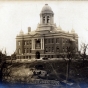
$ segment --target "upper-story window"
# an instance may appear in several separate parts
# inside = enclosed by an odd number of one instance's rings
[[[45,44],[47,44],[47,39],[45,39]]]
[[[29,45],[29,41],[27,41],[27,45]]]
[[[45,15],[43,18],[43,23],[45,23]]]
[[[50,39],[48,39],[48,43],[50,43]]]
[[[47,23],[50,23],[50,18],[51,17],[47,16]]]
[[[26,45],[26,41],[25,40],[24,45]]]
[[[19,40],[18,45],[20,45],[20,41]]]
[[[31,45],[31,40],[29,40],[29,41]]]
[[[57,46],[56,49],[57,52],[59,52],[59,46]]]
[[[24,53],[26,53],[26,47],[24,50]]]
[[[65,39],[64,38],[62,39],[63,43],[65,43]]]
[[[52,43],[54,43],[54,39],[52,39]]]
[[[52,52],[54,52],[54,48],[52,46]]]
[[[30,54],[31,52],[31,47],[30,49]]]
[[[50,46],[48,51],[50,52]]]
[[[18,50],[19,55],[21,52],[20,47]]]
[[[59,38],[56,38],[56,43],[59,43]]]
[[[63,47],[63,52],[65,52],[65,49]]]
[[[45,52],[48,52],[47,46],[45,49]]]
[[[27,54],[29,50],[27,47]]]

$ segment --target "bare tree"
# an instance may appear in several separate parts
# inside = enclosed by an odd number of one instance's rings
[[[81,53],[83,53],[79,55],[82,57],[83,61],[83,65],[84,67],[84,62],[86,58],[86,52],[88,48],[88,44],[82,43],[81,44]]]
[[[68,57],[67,66],[67,78],[69,78],[70,67],[72,59],[75,57],[76,51],[76,46],[75,41],[71,40],[69,40],[68,44],[69,42],[69,45],[67,49],[67,59]]]
[[[3,72],[3,68],[5,67],[6,61],[6,55],[1,52],[3,51],[0,51],[0,82],[2,82]]]
[[[67,64],[67,65],[66,78],[69,79],[70,66],[73,58],[75,58],[76,51],[76,47],[75,40],[73,40],[69,39],[68,41],[68,45],[66,53],[67,53],[67,58],[64,54],[62,57],[65,61]],[[65,59],[66,58],[68,59]]]

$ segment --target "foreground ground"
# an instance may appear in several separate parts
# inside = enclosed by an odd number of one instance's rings
[[[61,60],[56,60],[50,61],[44,60],[46,61],[35,61],[31,63],[32,62],[28,63],[14,63],[12,64],[10,69],[10,73],[9,77],[5,78],[7,77],[4,77],[4,81],[9,79],[9,81],[13,79],[15,82],[15,79],[18,83],[20,79],[20,82],[23,81],[26,83],[28,77],[28,79],[39,79],[48,80],[52,80],[59,81],[60,83],[60,85],[62,85],[66,87],[67,86],[71,86],[68,88],[76,88],[76,87],[77,86],[77,88],[84,88],[88,88],[88,61],[85,61],[84,67],[82,64],[83,64],[82,61],[72,61],[70,67],[70,72],[68,82],[66,81],[67,78],[66,77],[67,73],[66,75],[67,71],[67,63],[65,61]],[[38,70],[42,70],[47,72],[48,74],[48,76],[42,77],[41,77],[37,75],[36,76],[34,75],[33,77],[33,72],[32,68],[33,69],[36,68]],[[59,87],[57,88],[62,88],[63,87]],[[73,84],[77,85],[75,86]],[[46,88],[48,87],[43,87]],[[26,81],[24,81],[25,79]],[[67,82],[67,84],[65,83]],[[54,88],[53,86],[52,88]],[[54,87],[56,88],[58,87]]]

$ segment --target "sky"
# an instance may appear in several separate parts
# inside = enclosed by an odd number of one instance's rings
[[[67,31],[71,31],[72,27],[78,35],[79,37],[79,48],[82,41],[83,42],[88,43],[88,11],[88,1],[57,1],[48,1],[44,0],[40,1],[36,0],[32,1],[0,1],[0,49],[1,51],[2,49],[3,53],[6,48],[7,55],[11,55],[16,49],[16,37],[22,29],[24,33],[27,33],[28,29],[28,27],[31,27],[31,31],[36,30],[38,22],[39,24],[40,22],[40,13],[42,9],[42,7],[46,4],[48,4],[52,9],[54,13],[54,23],[56,23],[57,27],[61,26],[62,30]],[[80,48],[79,49],[80,51]]]

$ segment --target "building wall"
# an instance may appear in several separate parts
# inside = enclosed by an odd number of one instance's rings
[[[68,43],[69,39],[70,38],[62,37],[57,36],[57,37],[52,36],[50,37],[45,37],[44,40],[44,49],[38,49],[32,50],[32,39],[31,38],[27,39],[25,37],[25,41],[24,39],[20,39],[19,41],[18,37],[16,40],[16,45],[17,55],[19,59],[23,58],[27,59],[26,58],[28,59],[35,58],[36,51],[39,51],[40,53],[40,57],[46,57],[44,56],[51,58],[56,58],[63,54],[64,53],[68,52],[67,51],[67,47],[69,47],[69,41]],[[75,44],[76,42],[76,51],[78,51],[78,40],[77,38]],[[19,50],[20,48],[21,52],[19,54]],[[58,46],[59,49],[57,49]],[[19,44],[20,41],[20,45]],[[36,38],[37,40],[37,37]]]

